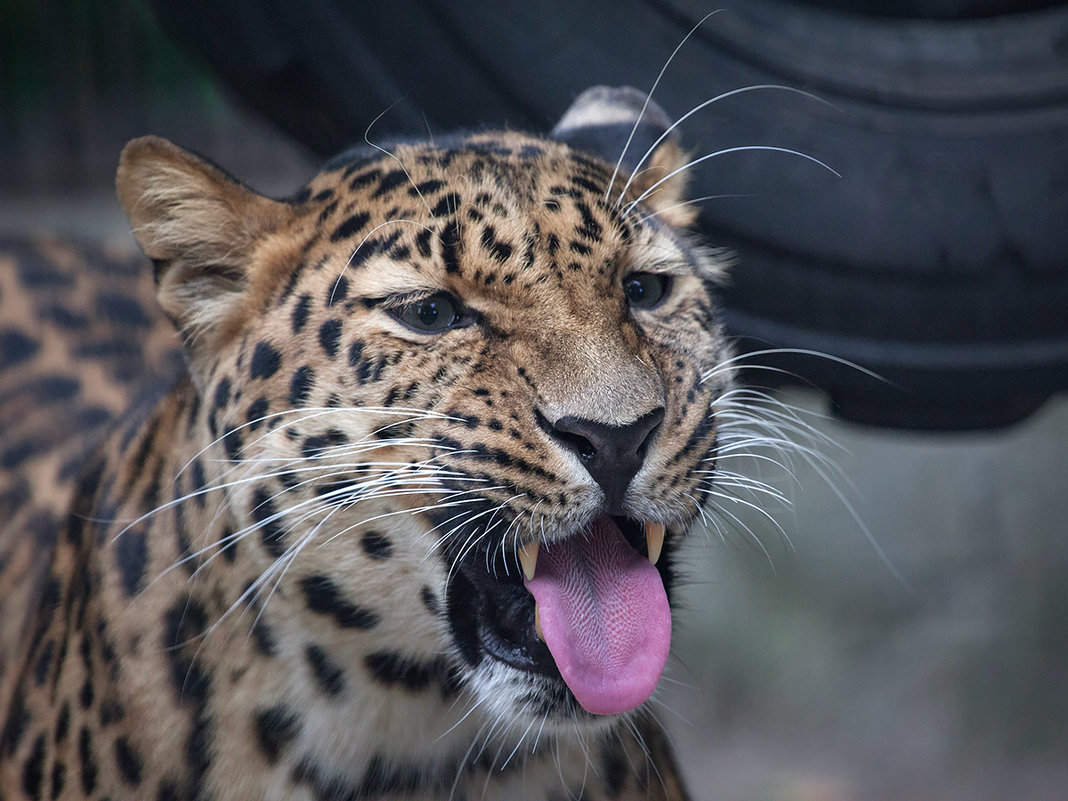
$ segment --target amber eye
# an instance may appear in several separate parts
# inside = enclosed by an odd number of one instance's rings
[[[459,304],[450,294],[442,292],[389,310],[392,316],[410,328],[421,333],[439,333],[465,325],[467,321],[458,310]]]
[[[643,309],[650,309],[658,305],[669,292],[671,284],[671,277],[666,275],[651,273],[635,272],[627,275],[622,282],[628,303],[632,308]]]

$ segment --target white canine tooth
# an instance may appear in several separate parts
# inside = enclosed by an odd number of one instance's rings
[[[518,554],[523,572],[527,580],[531,580],[535,575],[539,550],[539,542],[534,542],[523,546],[519,550]]]
[[[660,557],[665,535],[665,528],[664,524],[647,521],[645,524],[645,534],[647,543],[648,557],[652,564],[656,565]]]
[[[536,602],[535,607],[535,630],[537,635],[540,640],[544,642],[545,638],[542,630],[540,618],[540,610]]]

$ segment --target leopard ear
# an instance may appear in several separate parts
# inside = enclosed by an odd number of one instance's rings
[[[598,86],[586,90],[577,98],[552,131],[552,137],[613,164],[619,163],[621,175],[616,178],[612,188],[614,196],[628,185],[624,204],[645,194],[643,203],[654,210],[659,218],[676,228],[690,225],[698,216],[693,206],[686,204],[688,172],[671,173],[687,164],[688,155],[679,144],[673,132],[667,133],[673,123],[664,110],[644,93],[634,88]]]
[[[146,255],[154,261],[158,300],[180,329],[187,343],[224,337],[239,328],[248,310],[257,248],[268,233],[280,229],[290,212],[286,204],[257,195],[214,165],[160,137],[144,137],[128,142],[121,155],[116,180],[118,197],[130,221],[134,235]]]

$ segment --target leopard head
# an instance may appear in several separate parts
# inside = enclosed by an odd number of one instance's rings
[[[155,264],[159,301],[181,331],[205,423],[204,446],[222,467],[209,484],[237,524],[230,542],[247,541],[259,588],[294,630],[322,629],[341,661],[368,665],[367,684],[399,677],[417,689],[440,676],[444,694],[464,692],[489,717],[554,726],[599,725],[642,704],[652,694],[668,657],[675,550],[697,516],[714,463],[718,421],[713,408],[732,378],[712,295],[724,261],[685,232],[693,211],[683,200],[683,156],[659,110],[632,91],[598,90],[581,98],[548,140],[508,131],[347,153],[331,162],[291,199],[272,200],[255,193],[204,160],[156,137],[133,141],[123,153],[117,187],[139,243]]]

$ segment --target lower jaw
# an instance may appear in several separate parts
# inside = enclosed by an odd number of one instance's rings
[[[448,614],[454,638],[466,662],[474,668],[487,659],[491,659],[521,671],[555,679],[564,685],[547,647],[534,636],[534,601],[518,578],[509,581],[495,582],[497,586],[487,587],[488,582],[482,582],[483,587],[462,568],[455,572],[448,589]],[[498,621],[495,626],[490,620],[495,617]]]
[[[573,728],[576,721],[593,721],[597,718],[582,709],[564,682],[545,644],[536,639],[532,642],[510,642],[492,631],[487,624],[487,606],[502,602],[500,595],[511,596],[512,609],[518,617],[529,621],[528,628],[533,631],[533,600],[521,583],[492,598],[478,588],[462,570],[456,570],[448,589],[447,607],[453,638],[473,680],[467,686],[477,695],[488,694],[488,701],[481,706],[491,716],[512,721],[512,726],[520,726],[519,734],[533,721],[548,728],[547,734],[562,733]]]

